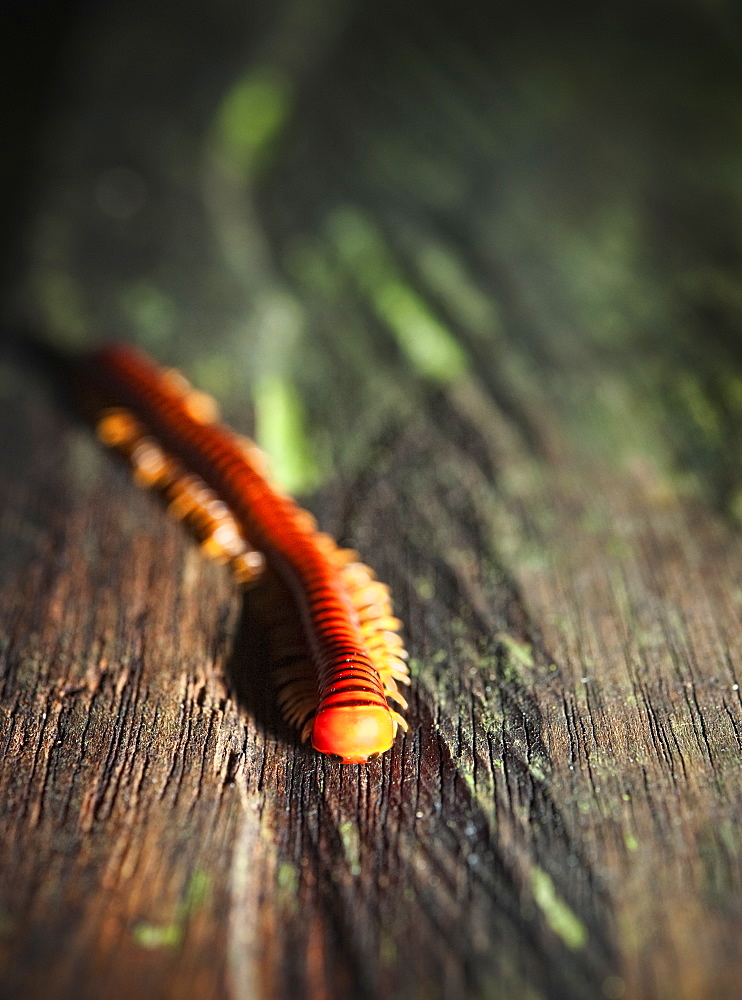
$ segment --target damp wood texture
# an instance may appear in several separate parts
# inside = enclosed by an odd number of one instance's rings
[[[501,13],[493,25],[461,6],[327,3],[206,6],[192,22],[175,3],[55,7],[53,20],[16,26],[50,81],[31,88],[27,60],[11,59],[0,72],[29,113],[23,142],[10,144],[2,203],[13,210],[3,262],[5,308],[64,348],[90,348],[103,333],[138,343],[220,401],[226,420],[269,453],[273,475],[342,546],[357,550],[391,588],[409,656],[408,728],[377,761],[343,765],[304,745],[277,707],[265,621],[276,609],[259,586],[243,593],[78,417],[55,376],[7,349],[0,358],[0,997],[53,1000],[138,997],[249,1000],[597,1000],[733,1000],[742,980],[742,486],[739,457],[742,438],[740,82],[732,12],[690,2],[668,23],[629,3],[608,22]]]

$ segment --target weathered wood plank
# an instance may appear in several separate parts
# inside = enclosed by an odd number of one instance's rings
[[[661,45],[667,29],[629,6],[616,26],[523,23],[515,13],[489,33],[473,11],[430,6],[379,13],[326,3],[303,28],[298,5],[250,12],[229,3],[196,24],[130,6],[99,11],[70,41],[76,62],[52,121],[16,306],[42,326],[86,342],[102,330],[122,330],[222,398],[232,421],[273,441],[278,472],[303,489],[322,526],[361,551],[393,589],[412,657],[411,733],[367,769],[344,768],[303,748],[276,714],[256,598],[242,596],[47,391],[38,375],[6,357],[0,371],[0,497],[0,737],[4,751],[0,780],[0,995],[11,997],[357,997],[734,998],[740,976],[740,631],[739,446],[742,412],[738,348],[728,334],[739,322],[738,188],[740,83],[718,18],[708,12],[674,18],[674,52]],[[143,70],[133,78],[115,55],[122,45]],[[645,47],[624,44],[639,25]]]

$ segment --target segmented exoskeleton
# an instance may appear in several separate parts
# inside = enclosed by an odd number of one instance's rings
[[[407,707],[397,684],[410,684],[405,652],[398,630],[402,624],[393,616],[389,592],[352,550],[340,549],[329,535],[317,531],[315,519],[268,481],[263,453],[250,441],[218,423],[217,406],[211,398],[193,389],[179,372],[160,368],[137,349],[112,343],[89,355],[84,365],[88,383],[105,404],[96,417],[100,440],[127,456],[141,485],[160,490],[174,515],[187,523],[199,539],[206,554],[229,564],[236,579],[245,586],[258,581],[267,563],[294,595],[307,645],[297,645],[295,628],[278,621],[272,643],[282,713],[319,752],[335,755],[348,762],[365,762],[391,747],[398,726],[408,726],[389,701]]]

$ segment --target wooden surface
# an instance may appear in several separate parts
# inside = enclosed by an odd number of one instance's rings
[[[734,999],[742,981],[742,633],[740,283],[740,82],[733,12],[689,4],[670,21],[630,5],[606,23],[511,16],[489,26],[462,7],[360,7],[328,2],[262,8],[227,3],[189,16],[176,5],[106,4],[69,25],[55,93],[39,122],[36,177],[6,307],[59,340],[83,346],[110,332],[139,342],[223,400],[228,419],[272,449],[276,470],[340,542],[354,545],[392,588],[414,668],[408,735],[368,768],[343,767],[304,748],[276,715],[255,599],[243,598],[60,401],[37,371],[5,353],[0,368],[0,742],[0,954],[2,998],[375,998]]]

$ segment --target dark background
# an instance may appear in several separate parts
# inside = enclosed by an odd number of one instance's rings
[[[5,4],[1,76],[6,140],[2,155],[4,321],[11,329],[24,324],[79,346],[109,335],[136,340],[189,369],[226,400],[249,396],[254,373],[219,374],[215,356],[239,358],[256,339],[267,345],[253,366],[281,370],[305,397],[314,391],[300,382],[325,347],[318,326],[347,322],[345,316],[312,316],[303,346],[278,342],[294,335],[256,332],[256,301],[280,288],[311,312],[296,264],[336,208],[351,203],[376,219],[397,251],[424,230],[465,258],[485,293],[501,297],[504,363],[538,368],[551,393],[580,396],[580,367],[624,370],[638,394],[662,398],[661,435],[672,442],[675,462],[711,484],[719,507],[736,517],[739,407],[728,377],[739,364],[740,22],[734,4],[625,4],[598,12],[590,5],[527,5],[516,10],[453,4],[235,4],[224,1],[214,5],[47,3]],[[219,114],[250,73],[270,75],[284,101],[282,121],[258,155],[224,146]],[[698,376],[715,412],[704,421],[692,397]],[[493,355],[482,339],[469,350]],[[227,222],[243,216],[243,232]]]

